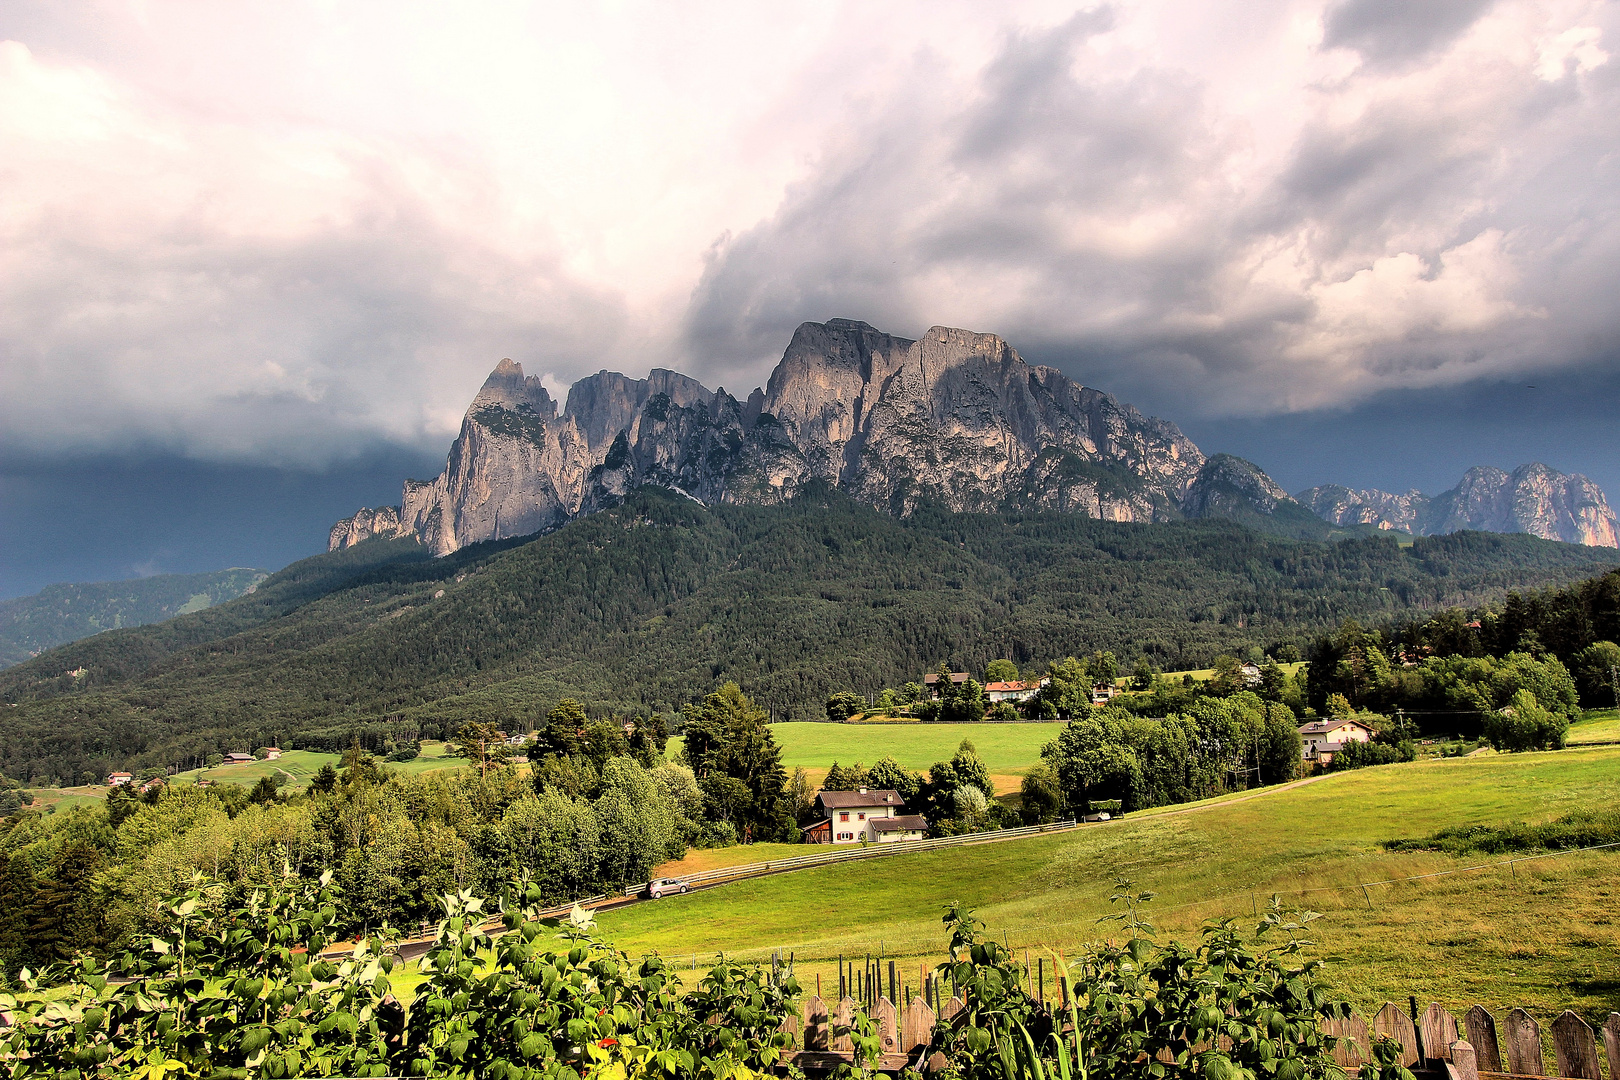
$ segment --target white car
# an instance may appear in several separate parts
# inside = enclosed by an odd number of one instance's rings
[[[655,879],[647,884],[646,895],[655,900],[671,893],[686,894],[690,887],[687,881],[677,878]]]

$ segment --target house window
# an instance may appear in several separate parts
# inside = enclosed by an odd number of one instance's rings
[[[866,814],[863,812],[857,814],[857,820],[862,821],[866,820]]]
[[[841,812],[839,815],[839,822],[847,822],[851,819],[848,812]]]

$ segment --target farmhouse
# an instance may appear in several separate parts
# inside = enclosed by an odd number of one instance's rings
[[[1123,692],[1113,681],[1099,681],[1093,684],[1091,700],[1094,705],[1105,705],[1115,696]]]
[[[923,676],[923,685],[931,698],[938,698],[940,694],[939,682],[940,678],[939,673],[934,673]],[[952,672],[950,676],[950,682],[955,685],[961,685],[970,679],[970,673],[964,672]]]
[[[256,760],[252,754],[236,752],[223,755],[223,764],[227,765],[242,764],[248,764],[252,763]]]
[[[108,775],[106,783],[110,787],[117,787],[129,784],[133,778],[131,773],[125,772],[113,772]]]
[[[264,747],[262,753],[265,760],[278,760],[282,755],[282,751],[279,747]]]
[[[1305,761],[1328,764],[1346,742],[1369,742],[1375,732],[1370,726],[1357,719],[1329,719],[1310,722],[1298,728],[1302,743],[1302,756]]]
[[[861,788],[857,791],[824,791],[818,794],[815,806],[823,819],[802,829],[805,843],[850,844],[864,841],[880,843],[922,839],[927,827],[926,822],[920,815],[905,814],[905,801],[896,791]]]
[[[985,687],[986,694],[990,703],[1007,702],[1022,702],[1034,696],[1049,680],[1043,679],[1038,682],[1006,681],[989,682]]]

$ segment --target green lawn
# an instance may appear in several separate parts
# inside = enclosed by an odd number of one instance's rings
[[[470,763],[467,759],[447,755],[447,745],[441,742],[423,741],[419,756],[407,762],[385,762],[385,767],[391,771],[405,775],[414,775],[426,772],[448,769],[457,769],[469,767]]]
[[[1580,853],[1445,877],[1360,889],[1359,884],[1468,866],[1488,859],[1458,860],[1434,853],[1385,854],[1376,842],[1386,838],[1423,836],[1448,825],[1547,820],[1579,809],[1620,806],[1620,747],[1424,761],[1344,773],[1251,799],[1228,798],[1052,836],[802,871],[602,914],[601,929],[632,956],[656,949],[673,956],[711,955],[718,950],[759,958],[778,948],[798,954],[802,976],[831,976],[836,956],[883,952],[900,957],[913,985],[919,963],[941,959],[941,905],[960,898],[1017,948],[1071,948],[1106,933],[1096,925],[1116,875],[1159,894],[1151,908],[1165,933],[1187,937],[1206,919],[1231,916],[1247,921],[1273,891],[1325,914],[1312,935],[1317,955],[1342,957],[1331,969],[1337,987],[1362,1007],[1415,994],[1461,1012],[1477,1000],[1498,1013],[1521,1004],[1547,1019],[1566,1006],[1598,1019],[1620,1006],[1620,984],[1612,978],[1620,937],[1613,909],[1620,891],[1620,853]]]
[[[176,774],[171,779],[171,783],[194,783],[202,778],[219,783],[235,783],[245,786],[253,786],[261,777],[280,773],[289,776],[284,792],[303,789],[323,764],[339,765],[340,755],[302,750],[288,750],[276,761],[256,761],[248,764],[230,765],[193,770]]]
[[[783,750],[783,763],[789,771],[802,766],[818,781],[835,761],[846,766],[860,763],[868,766],[888,755],[909,771],[923,772],[936,762],[950,759],[963,738],[970,739],[995,780],[998,792],[1017,789],[1019,777],[1039,759],[1041,748],[1063,730],[1059,724],[990,723],[968,724],[839,724],[794,722],[773,724],[770,729]]]
[[[105,799],[108,788],[103,785],[91,785],[87,786],[64,788],[44,788],[26,789],[35,801],[28,808],[44,812],[54,807],[58,811],[65,811],[80,805],[89,805],[101,802]]]
[[[1588,710],[1581,721],[1570,726],[1567,741],[1572,746],[1576,745],[1602,743],[1620,743],[1620,710],[1608,709],[1604,710]]]

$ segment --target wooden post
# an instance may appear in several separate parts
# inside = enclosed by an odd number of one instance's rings
[[[844,997],[839,1001],[836,1013],[835,1026],[846,1029],[850,1027],[857,1008],[857,1002],[852,997]],[[829,1047],[830,1052],[848,1054],[853,1052],[853,1045],[851,1037],[847,1034],[830,1036]]]
[[[1421,1045],[1428,1060],[1433,1061],[1447,1061],[1450,1045],[1459,1039],[1458,1027],[1453,1017],[1437,1003],[1431,1003],[1420,1017],[1419,1028]]]
[[[1417,1032],[1410,1018],[1392,1002],[1386,1002],[1373,1019],[1372,1025],[1374,1033],[1396,1039],[1402,1047],[1401,1064],[1410,1069],[1418,1064],[1419,1058],[1417,1047]]]
[[[935,1020],[933,1011],[925,1004],[920,995],[908,1005],[901,1018],[901,1029],[900,1052],[910,1056],[931,1041]]]
[[[818,994],[804,1002],[802,1009],[803,1025],[803,1050],[827,1052],[829,1042],[829,1017],[826,1005]]]
[[[1456,1039],[1446,1049],[1450,1066],[1448,1073],[1455,1080],[1479,1080],[1479,1071],[1474,1048],[1466,1040]]]
[[[1611,1012],[1608,1017],[1602,1029],[1606,1053],[1608,1058],[1611,1080],[1620,1080],[1620,1013]]]
[[[900,1004],[900,995],[897,986],[897,970],[895,961],[891,959],[888,963],[889,991],[889,998],[898,1008]]]
[[[1499,1073],[1503,1071],[1495,1021],[1491,1014],[1481,1006],[1476,1004],[1469,1009],[1464,1018],[1467,1038],[1475,1053],[1478,1070]]]
[[[1338,1039],[1332,1052],[1335,1063],[1348,1072],[1354,1072],[1364,1063],[1370,1060],[1368,1030],[1366,1022],[1353,1013],[1346,1017],[1332,1017],[1321,1022],[1323,1032]]]
[[[1524,1075],[1545,1076],[1544,1060],[1541,1045],[1539,1025],[1526,1011],[1517,1007],[1508,1013],[1504,1025],[1508,1072]]]
[[[1043,1007],[1045,1003],[1044,984],[1044,957],[1037,959],[1037,978],[1038,1000]]]
[[[1581,1080],[1602,1080],[1599,1070],[1596,1046],[1591,1028],[1573,1011],[1566,1010],[1553,1022],[1552,1031],[1559,1076]]]
[[[898,1012],[889,998],[880,995],[873,1010],[873,1018],[876,1022],[880,1039],[881,1054],[887,1055],[899,1053]]]

